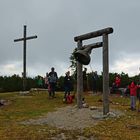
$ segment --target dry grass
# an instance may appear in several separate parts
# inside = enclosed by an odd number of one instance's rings
[[[118,118],[115,118],[102,121],[97,125],[94,127],[85,129],[85,135],[90,136],[90,135],[94,135],[98,137],[98,139],[103,140],[132,140],[132,139],[136,140],[140,140],[140,113],[139,113],[136,111],[132,111],[129,109],[130,103],[129,97],[124,97],[112,95],[110,98],[111,103],[110,104],[110,108],[122,110],[124,113],[125,111],[125,115]],[[91,102],[93,102],[91,98],[89,96],[89,100],[88,100],[91,104],[100,106],[101,105],[102,107],[102,103],[97,101],[102,98],[99,96],[94,98],[94,103]],[[131,127],[131,126],[135,126],[136,127]]]
[[[128,109],[130,103],[129,98],[123,98],[119,96],[110,96],[110,101],[111,99],[112,103],[110,103],[110,108],[118,109],[124,111],[125,115],[121,117],[117,118],[113,118],[106,120],[102,121],[97,125],[90,128],[86,128],[82,133],[80,130],[71,131],[66,130],[62,130],[45,125],[22,125],[18,123],[20,122],[29,119],[31,119],[38,118],[47,114],[48,112],[53,111],[57,108],[55,107],[62,107],[67,105],[62,103],[62,99],[63,93],[57,93],[57,98],[53,99],[48,99],[48,94],[44,92],[40,92],[42,93],[32,96],[21,96],[17,93],[1,93],[0,95],[0,99],[4,99],[9,100],[9,105],[4,106],[0,108],[0,139],[5,140],[47,140],[52,138],[53,137],[57,136],[62,133],[66,135],[68,140],[69,139],[76,139],[76,135],[81,135],[86,137],[89,138],[93,136],[100,140],[132,140],[132,139],[136,140],[140,140],[140,127],[136,127],[132,128],[128,126],[135,125],[139,126],[140,124],[140,114],[136,111],[132,111]],[[90,106],[91,105],[102,106],[102,102],[97,101],[103,97],[100,95],[87,95],[86,100]]]

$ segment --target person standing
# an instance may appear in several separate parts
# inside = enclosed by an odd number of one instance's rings
[[[69,96],[71,91],[72,85],[72,79],[70,75],[70,71],[68,71],[67,73],[66,71],[66,76],[64,78],[64,91],[65,89],[64,98],[66,102],[67,96]]]
[[[83,91],[86,92],[87,90],[87,68],[84,68],[83,75]]]
[[[49,97],[55,98],[55,90],[58,78],[57,73],[58,72],[55,72],[54,66],[53,68],[52,66],[51,71],[48,76],[49,83],[50,87]]]
[[[98,78],[97,71],[96,71],[94,72],[93,73],[93,94],[94,92],[97,93],[97,82]]]
[[[121,83],[121,79],[119,75],[116,75],[113,83],[112,82],[112,86],[111,93],[117,93],[119,88],[120,88]],[[120,92],[119,91],[119,93],[120,93]]]
[[[47,72],[46,75],[44,79],[45,85],[46,90],[48,87],[49,81],[48,80],[49,74]]]
[[[48,89],[49,94],[50,96],[50,88],[49,79],[49,75],[47,71],[45,78],[45,88]]]
[[[38,76],[38,81],[37,82],[38,88],[43,88],[43,76],[42,78],[39,74]]]
[[[137,94],[137,90],[138,86],[136,85],[134,81],[132,81],[128,88],[130,89],[130,109],[133,110],[131,111],[136,110],[136,104]]]
[[[118,89],[119,88],[121,83],[121,79],[119,75],[118,74],[115,78],[115,87]]]

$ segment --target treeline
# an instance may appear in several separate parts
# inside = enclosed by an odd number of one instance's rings
[[[0,92],[6,92],[21,91],[23,87],[23,81],[21,76],[13,74],[15,75],[9,76],[0,76]],[[126,87],[133,79],[137,84],[140,80],[140,75],[132,76],[134,77],[129,77],[128,74],[123,73],[119,74],[121,78],[121,87]],[[27,82],[26,90],[30,90],[32,88],[37,88],[38,86],[37,82],[38,80],[38,76],[37,76],[33,78],[29,77],[27,77],[26,84]],[[60,76],[58,80],[57,89],[55,90],[60,91],[64,91],[64,76]],[[93,84],[93,80],[92,75],[93,77],[92,73],[87,73],[87,76],[88,90],[92,90]],[[103,83],[102,85],[103,77],[102,75],[98,75],[97,84],[97,89],[100,91],[102,91]],[[117,73],[110,73],[109,76],[109,86],[111,87]],[[74,75],[72,75],[73,81],[73,89],[71,90],[74,90],[76,83],[76,79]],[[45,88],[45,84],[44,87],[42,88]]]
[[[18,75],[15,74],[11,76],[0,76],[0,92],[6,92],[21,91],[23,88],[23,82],[22,77],[21,77]],[[37,77],[33,78],[28,77],[26,83],[27,81],[27,85],[26,89],[29,90],[31,89],[29,88],[36,87],[37,87],[37,79],[38,81]]]

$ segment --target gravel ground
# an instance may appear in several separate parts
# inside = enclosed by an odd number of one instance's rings
[[[103,115],[103,111],[102,108],[97,107],[93,106],[89,108],[85,108],[79,109],[75,106],[67,106],[65,107],[56,109],[58,110],[54,112],[49,112],[47,115],[37,119],[32,119],[22,122],[21,123],[21,124],[28,125],[44,125],[46,124],[50,126],[59,128],[63,130],[72,130],[70,131],[80,130],[81,133],[84,128],[89,127],[95,125],[102,120],[107,119],[113,117],[118,117],[122,115],[124,115],[124,113],[118,110],[111,110],[107,115]],[[75,140],[97,140],[95,136],[85,137],[82,133],[75,136],[75,138],[74,138],[70,135],[64,134],[62,130],[62,133],[55,135],[54,135],[48,139],[51,140]],[[52,131],[51,129],[50,131]]]
[[[84,128],[92,126],[97,124],[100,120],[107,119],[111,117],[118,117],[124,114],[124,113],[118,110],[111,110],[107,115],[103,115],[103,111],[102,108],[92,107],[79,109],[75,106],[65,106],[67,107],[59,108],[58,107],[57,111],[48,113],[47,116],[42,117],[38,119],[32,119],[22,122],[21,123],[25,125],[31,125],[29,124],[36,125],[43,125],[45,124],[59,128],[70,130],[79,129],[84,129]]]

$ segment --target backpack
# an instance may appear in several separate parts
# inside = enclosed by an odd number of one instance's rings
[[[57,81],[57,76],[56,72],[51,72],[49,75],[49,82],[52,83],[56,83]]]
[[[69,104],[73,102],[73,99],[71,95],[68,95],[66,98],[66,102]]]

